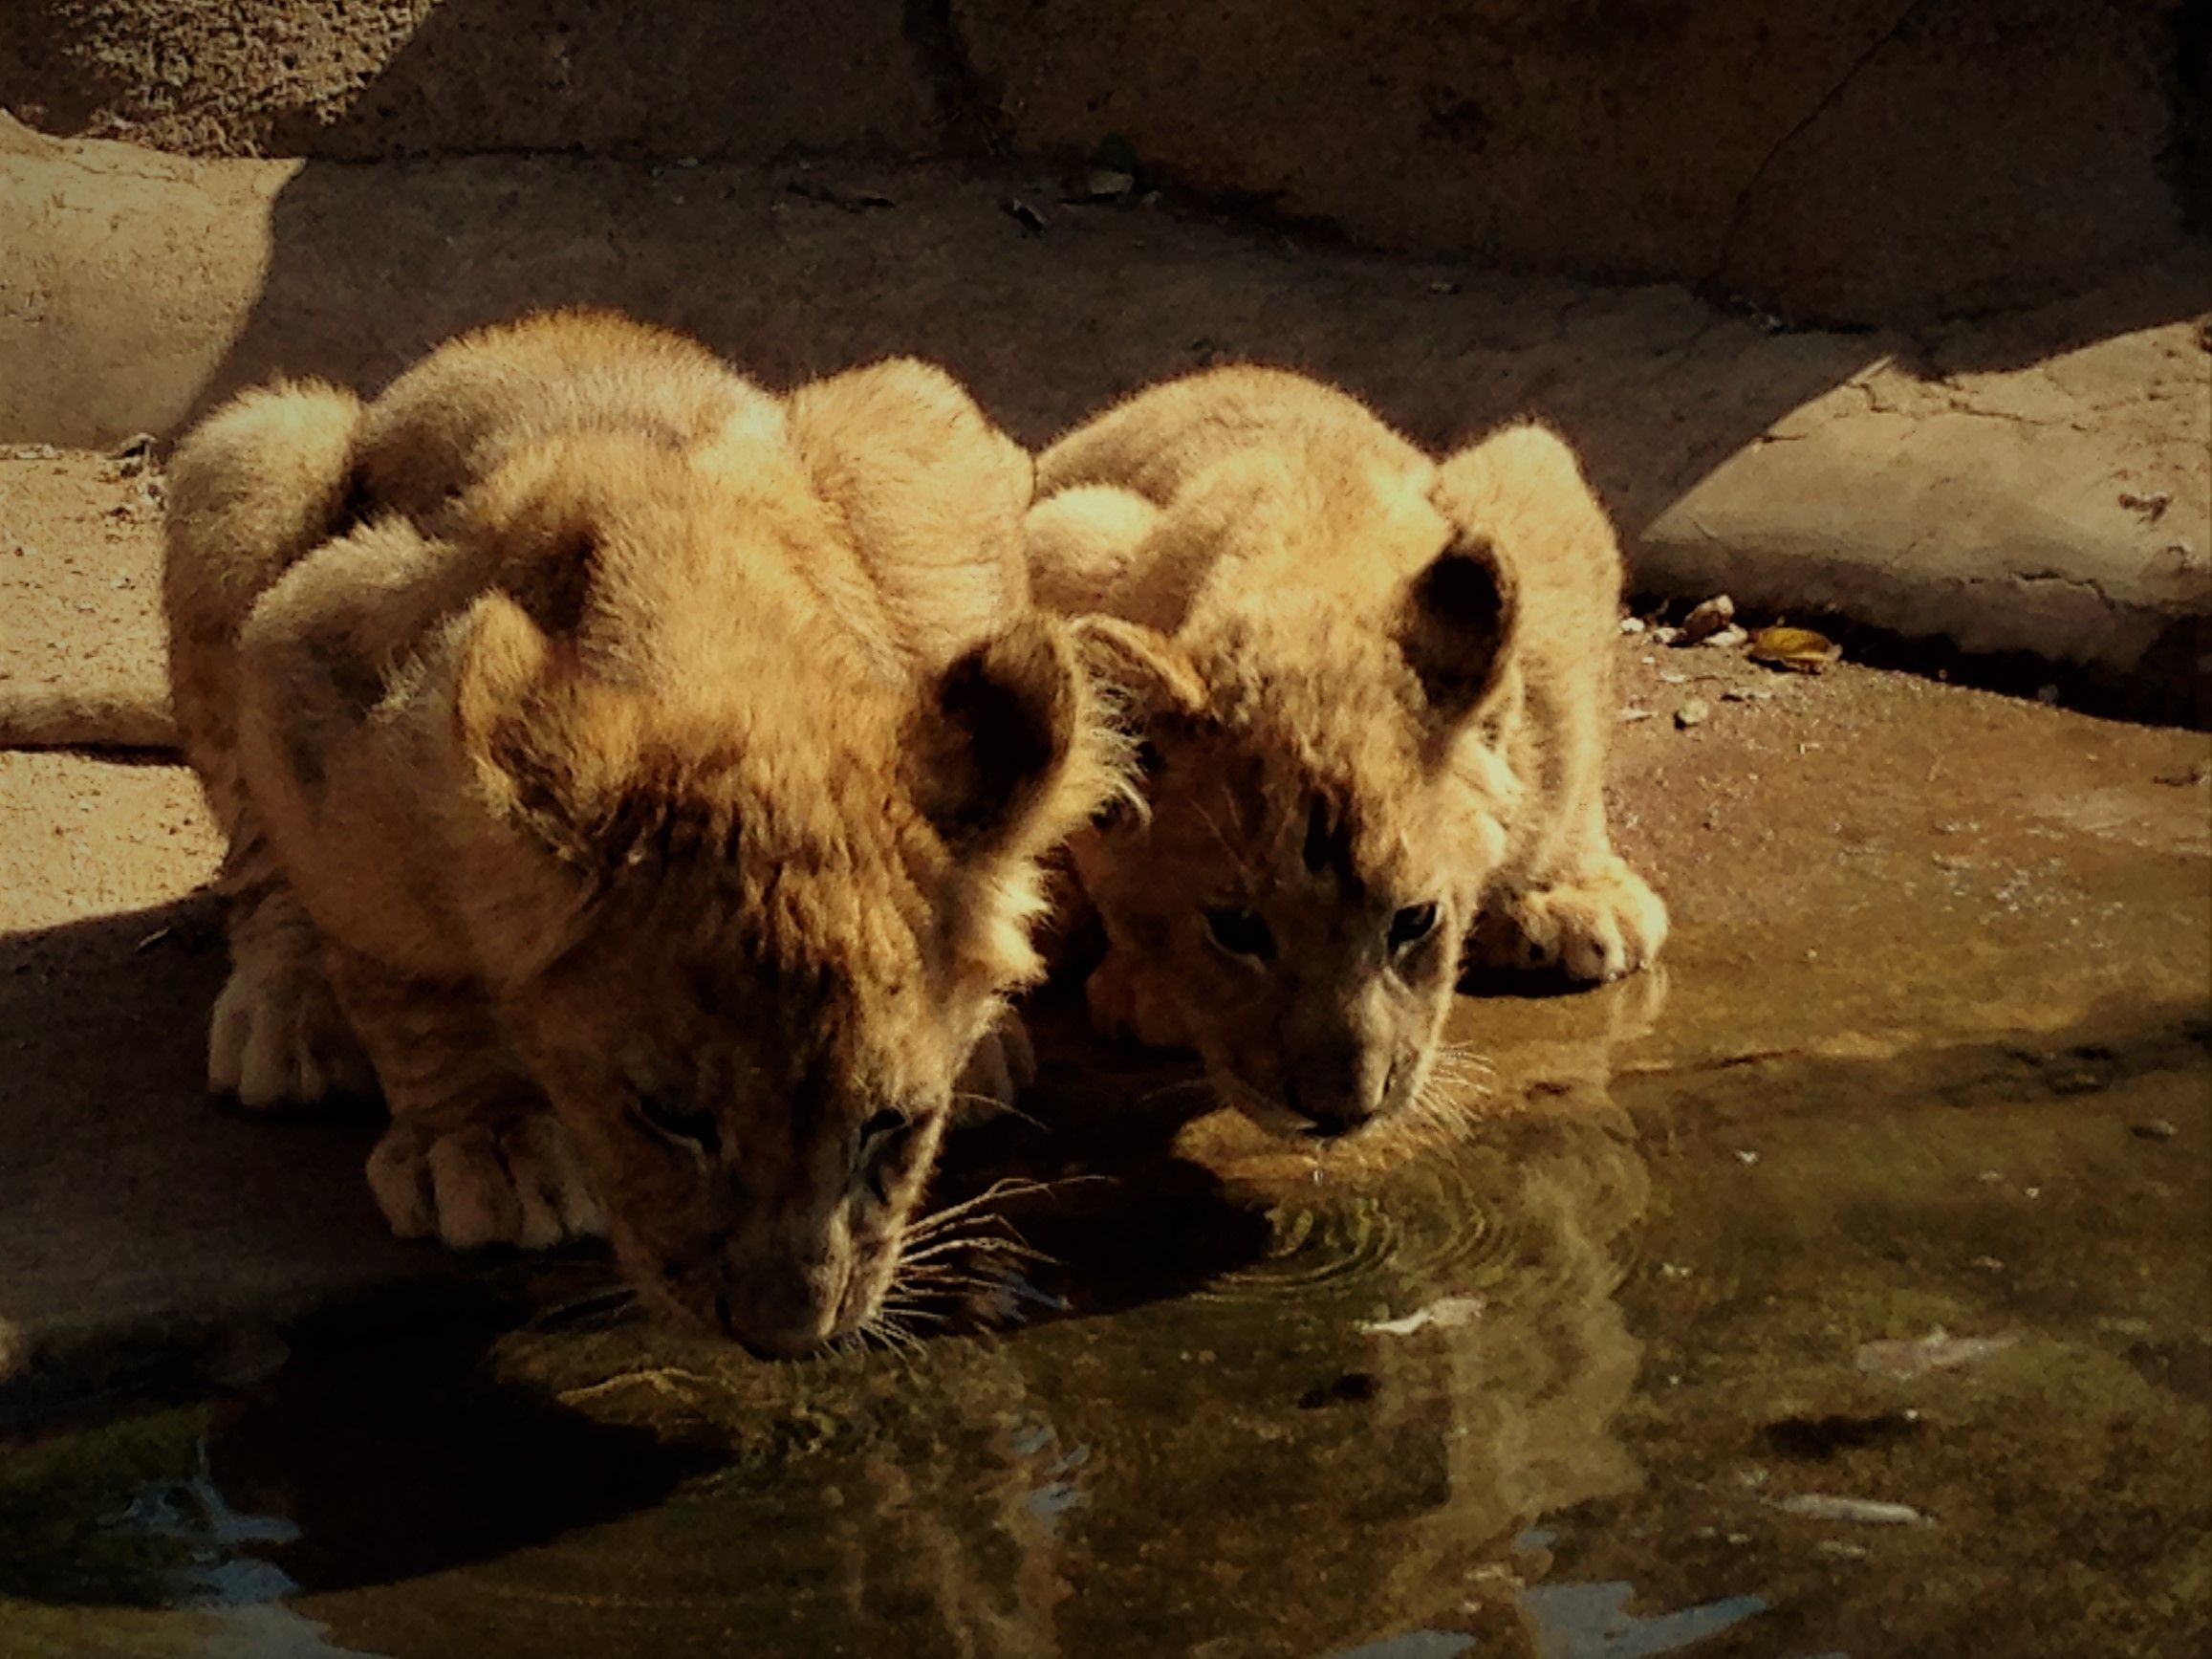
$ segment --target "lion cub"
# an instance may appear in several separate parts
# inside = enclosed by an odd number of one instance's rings
[[[339,1052],[358,1037],[393,1115],[368,1171],[377,1200],[399,1233],[537,1247],[606,1227],[631,1277],[654,1297],[766,1354],[797,1354],[861,1328],[882,1302],[963,1071],[1015,987],[1035,975],[1041,858],[1117,790],[1113,733],[1061,622],[1027,613],[1020,535],[1029,462],[941,371],[893,360],[772,399],[690,342],[615,318],[568,315],[464,337],[366,404],[325,385],[280,385],[242,395],[187,437],[171,466],[167,587],[174,704],[190,756],[230,838],[233,972],[214,1025],[214,1069],[294,1098],[331,1084]]]
[[[1349,396],[1289,372],[1233,366],[1150,388],[1063,439],[1041,456],[1028,541],[1037,601],[1065,614],[1111,617],[1144,731],[1149,813],[1114,816],[1073,846],[1079,884],[1103,922],[1109,951],[1087,987],[1095,1023],[1149,1043],[1196,1048],[1222,1097],[1278,1131],[1334,1136],[1420,1099],[1463,964],[1557,969],[1578,981],[1608,981],[1652,960],[1668,928],[1663,903],[1610,847],[1602,792],[1621,564],[1613,533],[1567,446],[1540,426],[1510,426],[1436,465]]]

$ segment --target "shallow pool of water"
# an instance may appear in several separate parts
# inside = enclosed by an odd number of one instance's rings
[[[1632,993],[1534,1004],[1469,1083],[1464,1112],[1322,1156],[1263,1141],[1232,1118],[1176,1116],[1175,1073],[1096,1073],[1095,1095],[1147,1103],[1105,1127],[1005,1125],[960,1152],[966,1191],[1016,1169],[1052,1186],[1001,1205],[1040,1260],[986,1298],[992,1330],[954,1329],[904,1348],[773,1367],[668,1337],[603,1295],[603,1268],[570,1262],[532,1280],[533,1316],[403,1299],[310,1331],[259,1381],[18,1446],[0,1473],[0,1653],[70,1656],[975,1655],[1600,1656],[2200,1653],[2212,1631],[2212,1052],[2197,1014],[2136,1008],[2058,1038],[1973,1040],[1842,1059],[1783,1053],[1714,1064],[1644,1045]]]

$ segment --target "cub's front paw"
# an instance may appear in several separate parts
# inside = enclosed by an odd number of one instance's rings
[[[953,1126],[966,1126],[988,1122],[1014,1104],[1022,1090],[1034,1081],[1037,1070],[1033,1048],[1021,1018],[1010,1010],[1003,1013],[992,1030],[980,1040],[956,1084],[951,1119]]]
[[[439,1131],[395,1121],[370,1157],[367,1173],[373,1192],[394,1233],[403,1238],[434,1237],[458,1250],[503,1244],[541,1250],[570,1239],[604,1234],[604,1220],[566,1130],[550,1112],[538,1111]]]
[[[1485,908],[1468,942],[1467,966],[1477,969],[1558,970],[1577,982],[1607,983],[1644,967],[1656,957],[1668,932],[1666,906],[1646,883],[1616,856],[1596,872],[1588,878],[1505,896]]]
[[[376,1087],[373,1067],[335,997],[318,960],[279,951],[247,953],[234,964],[210,1017],[207,1073],[211,1093],[234,1095],[241,1104],[252,1108],[315,1102],[332,1094],[368,1094]]]

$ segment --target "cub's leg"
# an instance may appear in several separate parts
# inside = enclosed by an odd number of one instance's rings
[[[375,1088],[374,1069],[327,982],[320,936],[242,805],[226,822],[232,841],[217,884],[226,899],[230,972],[214,1005],[209,1026],[207,1080],[210,1092],[234,1095],[241,1104],[256,1108],[287,1102],[310,1103],[333,1093],[365,1095]]]
[[[535,1250],[605,1232],[602,1213],[568,1133],[502,1037],[488,1001],[473,988],[415,980],[352,952],[333,950],[330,966],[345,1009],[369,1049],[393,1121],[370,1158],[367,1172],[373,1194],[397,1236],[437,1238],[463,1250],[503,1243]]]
[[[360,406],[351,395],[323,385],[280,385],[245,394],[186,436],[169,467],[165,587],[172,701],[184,748],[228,845],[219,886],[227,902],[231,971],[210,1019],[208,1086],[249,1106],[314,1102],[333,1091],[366,1090],[371,1081],[366,1059],[338,1009],[324,975],[319,940],[266,842],[239,769],[237,636],[258,599],[289,567],[340,526],[348,512],[351,447]]]
[[[1669,931],[1666,906],[1651,887],[1611,846],[1603,792],[1605,711],[1612,704],[1603,669],[1592,675],[1597,684],[1549,720],[1536,765],[1551,811],[1527,834],[1522,851],[1486,900],[1468,941],[1467,965],[1477,969],[1554,970],[1580,983],[1608,983],[1654,961]]]
[[[1603,795],[1606,753],[1616,707],[1611,681],[1623,574],[1616,535],[1569,446],[1543,426],[1525,425],[1502,429],[1457,453],[1440,469],[1437,500],[1454,519],[1514,549],[1518,617],[1512,649],[1523,688],[1507,748],[1533,803],[1529,821],[1511,827],[1507,860],[1467,942],[1469,967],[1559,970],[1579,982],[1604,982],[1635,971],[1655,958],[1668,930],[1665,906],[1649,885],[1612,850]]]

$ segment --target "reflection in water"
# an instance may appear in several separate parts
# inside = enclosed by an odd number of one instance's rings
[[[1675,1612],[1638,1618],[1628,1610],[1635,1587],[1625,1583],[1532,1585],[1522,1600],[1540,1628],[1542,1659],[1641,1659],[1671,1652],[1701,1641],[1765,1610],[1767,1604],[1756,1596],[1737,1596]]]
[[[54,1446],[0,1469],[0,1519],[40,1542],[0,1576],[0,1632],[33,1654],[218,1652],[192,1585],[288,1595],[277,1650],[466,1659],[685,1649],[779,1654],[1000,1656],[1108,1654],[1425,1659],[1463,1653],[1607,1659],[1676,1652],[1968,1651],[1994,1628],[1953,1564],[2004,1565],[2008,1595],[2041,1592],[2007,1551],[2049,1551],[2053,1517],[2025,1526],[2046,1461],[2074,1446],[2129,1483],[2090,1584],[2189,1630],[2179,1594],[2205,1535],[2196,1498],[2212,1301],[2188,1269],[2128,1287],[2109,1264],[2041,1286],[2024,1274],[2034,1238],[2150,1257],[2205,1211],[2202,1035],[2104,1053],[2108,1097],[2082,1094],[2077,1061],[1967,1050],[1859,1067],[1792,1059],[1609,1084],[1609,1053],[1641,1026],[1634,998],[1601,995],[1530,1015],[1464,1114],[1313,1151],[1264,1138],[1226,1115],[1148,1124],[1135,1138],[1075,1122],[983,1138],[963,1154],[976,1190],[1023,1168],[1053,1185],[1010,1206],[1008,1222],[1046,1254],[1002,1332],[799,1365],[761,1366],[626,1318],[551,1321],[457,1359],[399,1329],[297,1364],[255,1400]],[[1790,1514],[1781,1500],[1809,1490],[1918,1502],[1939,1525],[1869,1529]],[[2019,1328],[1968,1366],[1861,1367],[1941,1324],[1966,1340]],[[84,1517],[134,1517],[131,1549],[84,1573]],[[2062,1620],[2008,1630],[2005,1651],[2070,1652]],[[178,1580],[176,1546],[220,1538],[201,1579]],[[1930,1094],[1979,1109],[1928,1114]]]

